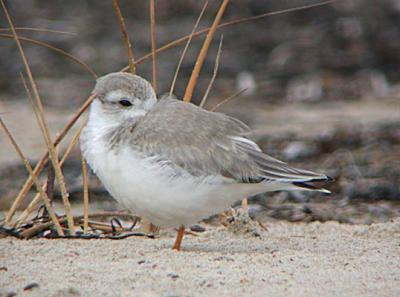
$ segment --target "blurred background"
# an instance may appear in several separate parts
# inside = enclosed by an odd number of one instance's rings
[[[334,195],[324,196],[315,193],[293,192],[271,193],[251,198],[251,215],[267,220],[282,219],[293,221],[334,220],[347,223],[369,223],[388,220],[400,215],[400,71],[400,0],[339,0],[331,4],[267,17],[218,30],[197,85],[193,101],[199,103],[212,76],[219,39],[223,33],[223,45],[218,74],[206,105],[208,109],[241,90],[246,89],[240,96],[220,107],[219,111],[238,117],[254,129],[254,136],[263,149],[271,155],[301,168],[325,172],[336,179],[329,187]],[[127,64],[126,54],[118,24],[110,1],[13,0],[6,2],[16,26],[60,30],[64,33],[19,31],[19,35],[48,43],[73,55],[90,66],[99,76],[119,70]],[[49,124],[55,136],[84,101],[94,86],[95,79],[79,65],[60,54],[28,42],[22,42],[43,99]],[[7,31],[0,31],[0,113],[31,162],[36,162],[46,149],[19,76],[24,67],[14,42]],[[160,46],[190,33],[204,1],[184,0],[174,1],[156,0],[157,45]],[[0,209],[5,211],[16,196],[27,175],[17,156],[2,133],[0,136]],[[139,58],[150,51],[149,1],[121,1],[120,4],[128,29],[135,57]],[[259,0],[230,1],[222,22],[280,10],[318,3],[314,0]],[[168,91],[183,47],[180,45],[157,55],[159,95]],[[76,204],[76,211],[80,213],[81,189],[81,173],[78,149],[64,166],[71,198]],[[194,39],[182,66],[175,93],[178,97],[182,97],[204,36]],[[95,177],[91,175],[91,210],[118,209]],[[199,29],[210,26],[221,1],[210,1]],[[151,80],[151,59],[138,66],[138,74]],[[0,19],[1,28],[8,28],[4,13]],[[68,141],[64,141],[60,149],[62,152]]]

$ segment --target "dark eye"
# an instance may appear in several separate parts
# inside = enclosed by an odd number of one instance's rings
[[[132,105],[132,104],[129,100],[123,99],[117,102],[122,106],[127,107],[128,107]]]

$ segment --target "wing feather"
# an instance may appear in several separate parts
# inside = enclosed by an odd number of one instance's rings
[[[135,128],[131,130],[130,143],[148,156],[157,156],[163,160],[180,167],[194,175],[222,175],[243,182],[251,182],[265,180],[272,180],[284,182],[303,182],[325,180],[329,178],[325,175],[291,167],[285,163],[263,153],[256,143],[247,138],[251,130],[241,121],[220,113],[210,112],[189,103],[185,103],[172,98],[164,98],[158,102],[154,108],[136,124]]]

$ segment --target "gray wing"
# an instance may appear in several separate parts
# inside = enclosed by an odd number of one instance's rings
[[[130,138],[131,144],[148,156],[157,156],[176,165],[197,176],[204,175],[222,175],[243,182],[257,182],[265,179],[286,182],[300,182],[322,180],[326,180],[327,176],[309,171],[293,168],[282,162],[263,153],[256,144],[247,138],[251,130],[242,122],[226,115],[219,113],[207,111],[192,104],[182,102],[171,98],[167,98],[159,101],[153,109],[137,123]]]

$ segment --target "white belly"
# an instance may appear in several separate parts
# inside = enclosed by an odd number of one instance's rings
[[[174,227],[182,225],[189,225],[226,209],[233,203],[247,196],[265,191],[264,186],[253,184],[241,184],[230,182],[225,178],[216,176],[202,177],[194,177],[186,174],[174,176],[172,167],[155,162],[155,158],[146,158],[138,152],[129,148],[119,149],[117,153],[94,141],[85,146],[84,155],[90,166],[102,182],[111,195],[120,203],[135,213],[162,227]]]

